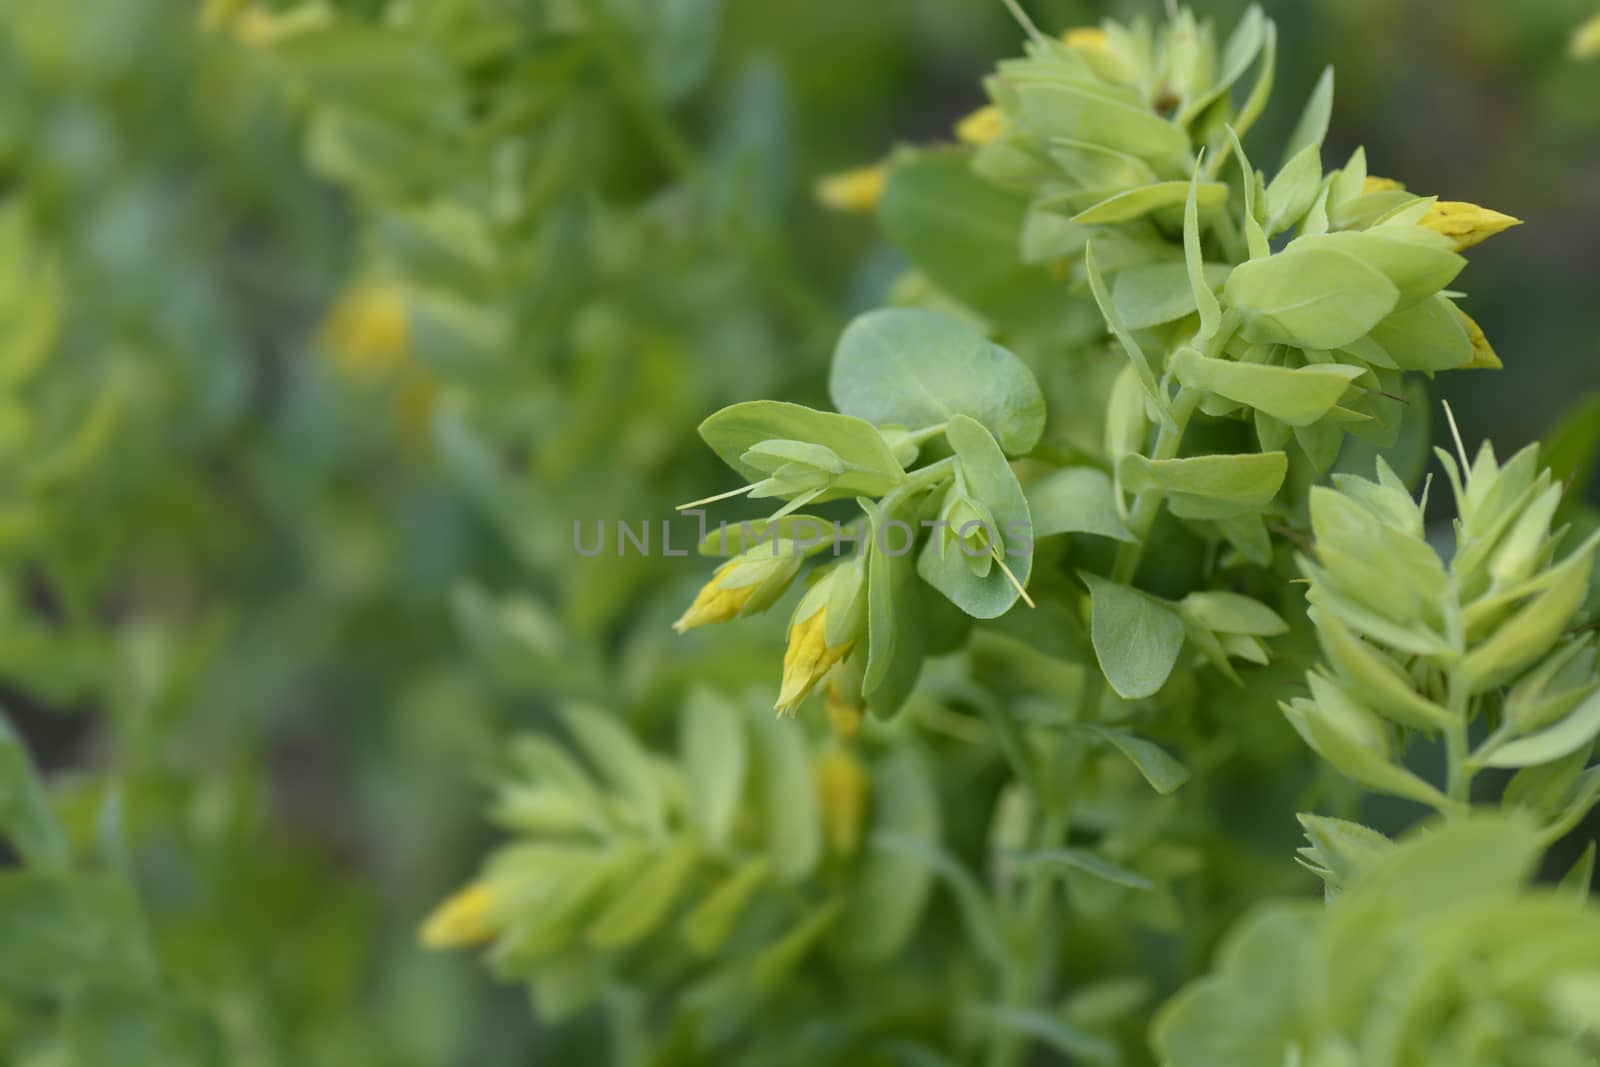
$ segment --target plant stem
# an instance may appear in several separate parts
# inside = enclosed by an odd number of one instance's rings
[[[1033,872],[1023,901],[1017,931],[1019,935],[1003,983],[1003,1004],[1009,1008],[1028,1009],[1041,998],[1041,986],[1045,977],[1042,966],[1050,957],[1052,917],[1050,909],[1055,875],[1045,869]],[[989,1067],[1021,1067],[1029,1048],[1026,1036],[1012,1029],[996,1029],[986,1062]],[[1035,843],[1035,850],[1046,851],[1062,848],[1067,839],[1070,826],[1069,805],[1064,805],[1062,810],[1043,817]]]
[[[1157,489],[1147,489],[1138,494],[1130,515],[1129,526],[1137,541],[1120,546],[1112,574],[1113,581],[1129,583],[1137,571],[1148,535],[1164,501],[1164,491]],[[1175,458],[1179,450],[1190,419],[1198,406],[1200,393],[1180,387],[1171,405],[1169,420],[1163,422],[1150,458],[1157,461]]]
[[[1445,733],[1447,761],[1447,795],[1463,812],[1470,806],[1471,786],[1475,771],[1470,758],[1469,743],[1469,724],[1470,696],[1453,673],[1449,683],[1448,703],[1452,721]]]

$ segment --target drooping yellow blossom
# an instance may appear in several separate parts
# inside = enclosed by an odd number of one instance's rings
[[[1061,36],[1062,42],[1069,47],[1078,47],[1104,50],[1108,45],[1108,38],[1105,30],[1099,27],[1077,27],[1066,30]]]
[[[958,140],[965,144],[982,146],[994,141],[1002,134],[1004,127],[1003,113],[998,106],[991,104],[977,109],[959,121],[954,129]]]
[[[1385,191],[1404,191],[1406,187],[1402,182],[1390,178],[1369,175],[1364,181],[1362,189],[1362,194],[1367,194]]]
[[[790,621],[780,694],[776,707],[779,712],[792,712],[820,680],[853,649],[865,625],[865,566],[860,556],[831,568],[806,592]]]
[[[864,717],[864,710],[858,685],[848,685],[840,679],[840,672],[848,665],[842,665],[830,673],[825,690],[825,706],[836,737],[843,741],[853,740],[858,734]]]
[[[1454,239],[1457,252],[1467,250],[1495,235],[1520,224],[1521,220],[1471,203],[1463,202],[1440,201],[1436,203],[1420,221],[1419,225]]]
[[[489,919],[488,912],[494,900],[493,892],[486,883],[478,882],[468,885],[445,900],[427,919],[420,932],[421,944],[432,949],[446,949],[480,944],[493,938],[497,931]]]
[[[1585,59],[1600,56],[1600,14],[1597,14],[1577,30],[1572,39],[1571,46],[1571,53],[1574,58]]]
[[[846,213],[869,214],[874,211],[882,194],[887,178],[886,169],[880,163],[822,177],[815,186],[815,195],[819,203],[832,210]]]
[[[1462,369],[1501,369],[1503,364],[1479,325],[1472,317],[1463,311],[1461,314],[1469,333],[1473,351],[1473,357]]]
[[[410,323],[408,305],[398,287],[380,282],[360,283],[346,292],[331,311],[323,327],[323,338],[340,370],[350,379],[371,382],[391,377],[410,352]]]
[[[240,43],[252,47],[268,47],[299,33],[325,26],[333,21],[333,11],[323,3],[309,3],[284,11],[277,11],[258,3],[241,9],[238,0],[211,0],[202,12],[201,21],[204,28],[213,29],[229,23],[235,37]]]
[[[804,555],[793,541],[772,539],[764,542],[719,566],[683,615],[672,625],[679,634],[700,626],[727,621],[764,610],[777,600],[789,586],[803,563]]]
[[[857,851],[861,838],[869,787],[867,775],[858,760],[846,749],[836,746],[822,753],[817,759],[815,774],[823,829],[830,851],[841,857],[849,857]]]

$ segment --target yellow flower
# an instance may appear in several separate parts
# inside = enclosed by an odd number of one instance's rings
[[[859,846],[867,802],[869,783],[864,769],[851,753],[840,747],[833,747],[821,754],[816,763],[815,776],[824,833],[830,849],[836,856],[847,857],[853,855]]]
[[[1436,203],[1420,221],[1419,225],[1455,239],[1457,251],[1464,251],[1503,231],[1521,224],[1521,220],[1471,203],[1442,201]]]
[[[1574,58],[1583,59],[1592,58],[1600,54],[1600,14],[1598,14],[1577,30],[1572,39],[1571,46],[1571,53]]]
[[[788,587],[803,563],[803,554],[794,541],[768,540],[722,564],[698,594],[688,609],[672,626],[680,634],[699,626],[727,621],[764,610],[777,600]]]
[[[1402,191],[1406,188],[1404,184],[1394,179],[1377,176],[1368,176],[1363,183],[1362,193],[1367,194],[1384,191]]]
[[[1002,134],[1004,127],[1003,114],[998,106],[991,104],[977,109],[959,121],[954,129],[957,139],[963,143],[973,145],[983,145],[995,141]]]
[[[392,375],[410,352],[410,324],[408,307],[399,288],[385,283],[369,282],[357,285],[343,295],[330,313],[323,327],[323,338],[340,370],[351,379],[369,381],[381,380]]]
[[[333,21],[333,11],[322,3],[311,3],[285,11],[275,11],[260,4],[253,4],[235,13],[238,3],[227,0],[220,0],[208,6],[202,16],[203,24],[209,28],[218,26],[231,19],[233,34],[239,42],[251,47],[269,47],[296,34],[328,25]]]
[[[1490,344],[1478,323],[1467,313],[1460,311],[1468,331],[1473,351],[1473,357],[1462,369],[1501,369],[1504,365]]]
[[[881,196],[887,177],[886,170],[880,163],[822,177],[815,186],[816,199],[826,208],[845,213],[868,214],[874,211]]]
[[[1069,29],[1061,35],[1062,42],[1069,47],[1078,47],[1101,50],[1107,49],[1108,43],[1108,38],[1104,29],[1097,27],[1078,27]]]
[[[780,694],[776,707],[779,712],[792,712],[829,670],[852,650],[864,626],[864,563],[859,556],[828,570],[802,598],[791,620]]]
[[[842,664],[830,673],[825,690],[825,706],[836,737],[844,741],[853,740],[859,732],[865,711],[859,692],[859,684],[847,684],[841,680],[840,672],[846,669],[847,665]]]
[[[487,914],[494,901],[492,890],[485,883],[477,882],[468,885],[445,900],[427,919],[420,932],[420,940],[424,946],[433,949],[446,949],[480,944],[493,938],[498,931]]]

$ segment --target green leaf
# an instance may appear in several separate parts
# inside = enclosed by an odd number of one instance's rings
[[[1187,159],[1190,149],[1189,136],[1183,129],[1153,112],[1076,85],[1046,82],[1019,84],[1014,90],[1025,120],[1034,131],[1047,138],[1066,138],[1098,144],[1148,160]]]
[[[876,766],[873,773],[872,829],[842,921],[836,932],[845,955],[853,961],[867,966],[893,960],[909,939],[921,917],[932,886],[932,872],[927,864],[883,842],[887,840],[913,841],[928,849],[937,849],[940,835],[939,799],[924,758],[914,747],[899,745]]]
[[[1400,369],[1427,372],[1455,369],[1466,366],[1474,358],[1471,338],[1461,313],[1449,298],[1440,294],[1389,316],[1372,330],[1371,337]]]
[[[1110,744],[1131,762],[1152,788],[1162,795],[1167,795],[1177,790],[1189,780],[1190,772],[1184,765],[1155,743],[1120,730],[1094,725],[1087,725],[1079,728]]]
[[[936,312],[918,309],[882,309],[859,316],[847,327],[835,351],[829,384],[831,397],[839,410],[879,425],[896,425],[917,429],[947,422],[956,415],[965,415],[986,426],[1008,455],[1022,455],[1034,447],[1044,427],[1045,404],[1033,374],[1021,361],[964,322]]]
[[[1020,260],[1020,241],[1030,201],[974,174],[967,151],[900,152],[893,160],[877,210],[877,220],[886,238],[904,253],[920,272],[952,298],[1008,329],[1062,322],[1064,312],[1061,284],[1045,270]]]
[[[1457,277],[1466,265],[1466,259],[1454,251],[1451,239],[1421,227],[1379,229],[1362,232],[1343,232],[1301,237],[1292,244],[1294,249],[1331,250],[1346,253],[1381,272],[1394,284],[1399,293],[1396,309],[1403,310],[1439,293]]]
[[[1307,426],[1325,417],[1339,402],[1354,381],[1364,373],[1362,368],[1337,363],[1313,364],[1294,369],[1266,364],[1238,362],[1208,358],[1192,348],[1179,348],[1170,361],[1172,372],[1185,387],[1210,393],[1262,412],[1291,426]]]
[[[1261,602],[1239,594],[1221,591],[1201,591],[1190,594],[1177,604],[1178,610],[1203,627],[1217,633],[1267,637],[1278,636],[1288,632],[1288,625],[1279,614]]]
[[[223,1067],[231,1062],[224,1037],[212,1010],[156,990],[94,989],[73,995],[61,1027],[71,1048],[71,1064],[114,1065],[118,1067]]]
[[[915,559],[911,551],[916,536],[914,514],[882,514],[875,503],[863,498],[858,502],[868,516],[872,548],[867,560],[868,604],[868,640],[867,659],[861,682],[861,692],[874,714],[885,719],[897,714],[915,685],[926,654],[927,632],[922,589],[916,578]],[[891,525],[891,519],[903,522],[906,526]]]
[[[0,832],[14,847],[28,866],[60,871],[67,867],[68,851],[66,839],[56,819],[28,752],[4,715],[0,713]]]
[[[1223,291],[1228,304],[1246,315],[1240,336],[1253,343],[1284,344],[1310,349],[1338,349],[1365,336],[1398,306],[1399,290],[1383,273],[1352,255],[1329,248],[1299,248],[1293,245],[1280,254],[1239,264],[1230,275]]]
[[[1071,221],[1086,225],[1114,225],[1138,219],[1158,210],[1184,204],[1190,192],[1190,181],[1166,181],[1119,192],[1074,215]],[[1199,211],[1214,212],[1226,204],[1229,188],[1223,183],[1205,183],[1197,185],[1196,195]]]
[[[791,883],[807,876],[822,858],[823,842],[820,808],[810,750],[801,721],[777,717],[764,707],[751,706],[749,720],[756,743],[757,762],[752,780],[757,783],[765,847],[774,876]]]
[[[1071,467],[1054,472],[1025,490],[1033,526],[1034,541],[1065,533],[1087,533],[1132,543],[1138,540],[1127,528],[1117,508],[1112,481],[1103,471],[1088,467]]]
[[[980,423],[959,414],[952,419],[945,435],[961,464],[963,476],[970,493],[988,507],[997,524],[1007,568],[1024,588],[1031,574],[1033,555],[1032,523],[1026,498],[999,444]],[[959,608],[977,618],[996,618],[1010,609],[1020,597],[1017,588],[998,565],[983,574],[974,573],[958,543],[946,543],[943,530],[935,530],[917,560],[917,573]]]
[[[1283,161],[1284,168],[1309,146],[1323,144],[1326,139],[1331,117],[1334,92],[1334,72],[1332,67],[1327,67],[1324,71],[1313,90],[1299,119],[1285,146]]]
[[[1074,1063],[1114,1064],[1119,1062],[1117,1046],[1109,1037],[1080,1029],[1061,1017],[1044,1010],[1003,1005],[969,1004],[962,1008],[963,1017],[983,1029],[1014,1034],[1024,1039],[1039,1042]]]
[[[1085,248],[1085,271],[1096,303],[1109,328],[1123,348],[1147,396],[1156,401],[1164,403],[1165,394],[1158,385],[1147,357],[1118,312],[1114,301],[1098,268],[1093,243]]]
[[[1112,287],[1112,301],[1124,325],[1131,330],[1148,329],[1181,319],[1196,312],[1197,306],[1193,288],[1190,283],[1187,265],[1181,262],[1154,262],[1130,267],[1119,272]],[[1220,264],[1209,264],[1204,268],[1208,285],[1219,288],[1225,284],[1232,267]]]
[[[1319,143],[1309,144],[1286,163],[1267,188],[1265,232],[1272,236],[1289,228],[1303,216],[1310,207],[1321,187],[1323,175]]]
[[[960,861],[938,846],[902,833],[886,832],[873,835],[872,844],[895,853],[930,870],[941,878],[956,899],[970,945],[985,961],[998,968],[1004,968],[1009,955],[999,932],[998,918],[992,902],[980,883]]]
[[[1145,876],[1122,867],[1091,851],[1074,847],[1022,853],[1013,856],[1013,861],[1021,871],[1054,870],[1076,870],[1092,875],[1112,884],[1132,889],[1147,891],[1153,889],[1153,883]]]
[[[1088,573],[1080,573],[1091,594],[1091,638],[1101,669],[1116,692],[1127,700],[1151,696],[1162,687],[1176,663],[1184,641],[1184,628],[1180,616],[1167,604],[1137,590]]]
[[[604,709],[588,705],[573,705],[561,709],[562,720],[584,754],[614,788],[630,802],[630,808],[644,828],[658,832],[665,826],[667,801],[655,759],[640,746],[631,733]]]
[[[1125,488],[1133,492],[1152,490],[1168,493],[1170,510],[1181,517],[1196,519],[1223,519],[1260,511],[1272,500],[1281,486],[1287,471],[1286,453],[1278,451],[1257,454],[1211,455],[1169,460],[1151,460],[1137,454],[1126,455],[1119,465],[1119,477]]]
[[[817,501],[862,495],[877,497],[886,494],[904,480],[904,473],[885,440],[871,423],[852,416],[819,411],[796,404],[761,400],[736,404],[721,410],[706,419],[699,428],[701,436],[723,461],[753,483],[764,478],[767,474],[740,458],[754,446],[770,440],[790,440],[825,446],[837,454],[848,468]]]
[[[728,847],[741,806],[747,767],[747,754],[742,713],[713,690],[697,685],[688,695],[680,721],[680,743],[688,792],[688,811],[708,848],[716,852]]]
[[[1552,762],[1591,745],[1600,732],[1600,693],[1595,693],[1569,715],[1554,725],[1530,735],[1499,746],[1483,761],[1485,765],[1502,768],[1517,768]]]
[[[753,895],[764,885],[769,872],[769,864],[765,858],[757,857],[746,862],[710,890],[702,901],[684,917],[682,928],[685,939],[697,954],[706,956],[716,954],[728,938]]]
[[[666,921],[693,871],[700,854],[692,836],[684,835],[655,854],[636,878],[624,885],[588,929],[586,935],[590,944],[601,949],[618,949],[634,943],[648,936]]]
[[[26,994],[62,994],[91,984],[135,989],[156,980],[156,962],[144,931],[138,905],[127,884],[109,878],[68,876],[57,872],[25,871],[0,874],[0,942],[6,949],[0,956],[0,988]]]

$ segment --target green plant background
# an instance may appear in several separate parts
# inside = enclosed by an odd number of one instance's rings
[[[0,203],[26,217],[32,248],[57,262],[59,332],[46,370],[3,402],[29,412],[30,430],[5,437],[0,695],[48,783],[72,852],[114,877],[97,886],[40,885],[0,907],[0,979],[32,991],[0,998],[0,1059],[21,1064],[186,1062],[220,1039],[228,1064],[427,1065],[589,1062],[602,1038],[595,1019],[541,1032],[519,987],[497,985],[467,956],[424,952],[415,931],[439,898],[466,879],[494,838],[482,820],[483,776],[511,732],[546,727],[561,697],[628,705],[645,735],[665,739],[687,682],[771,686],[777,626],[679,641],[667,627],[705,575],[694,559],[572,559],[569,519],[658,519],[719,476],[692,429],[715,406],[760,396],[819,401],[837,329],[882,296],[899,263],[867,220],[824,212],[810,196],[814,178],[879,158],[894,144],[939,141],[980,99],[978,80],[1020,37],[1000,5],[950,0],[576,3],[607,12],[601,58],[572,75],[552,57],[549,86],[576,78],[601,132],[541,130],[530,151],[564,161],[535,180],[576,229],[475,255],[461,229],[428,230],[390,185],[404,167],[339,168],[310,146],[320,92],[410,107],[403,82],[431,109],[426,67],[366,70],[361,46],[314,58],[327,81],[313,86],[174,0],[12,0],[0,8]],[[1301,100],[1327,62],[1340,76],[1330,159],[1364,143],[1374,170],[1527,219],[1477,257],[1462,283],[1508,370],[1446,377],[1437,387],[1474,438],[1492,434],[1504,453],[1543,434],[1594,386],[1600,322],[1591,298],[1600,247],[1600,64],[1569,61],[1565,41],[1593,4],[1322,0],[1265,5],[1281,27],[1279,98]],[[417,229],[445,234],[443,261],[408,259],[441,300],[396,368],[369,374],[340,361],[324,321],[381,247],[412,248]],[[71,930],[87,967],[125,970],[144,999],[61,1007],[29,983],[28,937]],[[1214,785],[1240,839],[1292,851],[1294,801],[1263,802],[1258,781]],[[1236,878],[1303,893],[1314,879],[1242,848]],[[1047,27],[1141,12],[1141,6],[1039,3],[1033,13]],[[440,41],[467,51],[472,3],[439,3]],[[475,181],[465,157],[414,161],[422,182]],[[1221,885],[1203,925],[1213,937],[1242,903]],[[5,297],[15,309],[48,301],[25,270]],[[68,476],[38,487],[28,471],[64,448]],[[1268,703],[1267,741],[1310,766]],[[538,123],[541,82],[509,122]],[[1202,12],[1229,26],[1244,5],[1218,1]],[[102,434],[83,426],[100,404],[114,409]],[[146,922],[120,923],[132,886]],[[698,191],[686,206],[668,192],[685,177]],[[514,20],[523,4],[483,4]],[[1168,961],[1180,978],[1204,959]],[[94,1058],[113,1039],[126,1059]],[[64,1027],[76,1061],[52,1043]],[[1265,119],[1280,134],[1293,112]]]

